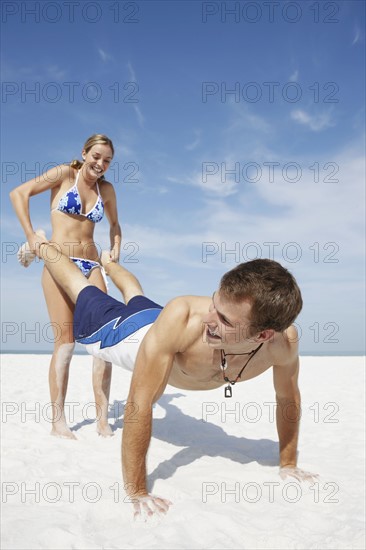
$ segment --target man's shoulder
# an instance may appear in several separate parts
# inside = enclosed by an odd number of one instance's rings
[[[145,338],[146,342],[158,342],[159,346],[163,345],[167,348],[176,352],[181,352],[186,349],[198,338],[201,333],[202,325],[202,316],[208,310],[209,300],[207,297],[192,296],[179,296],[169,301],[165,306]]]
[[[274,345],[271,350],[273,357],[273,365],[287,365],[296,362],[298,358],[299,350],[299,344],[298,346],[299,338],[298,331],[294,325],[290,325],[283,333],[277,333]]]
[[[167,303],[163,310],[165,317],[171,317],[177,319],[183,319],[187,320],[197,315],[201,315],[207,311],[210,300],[210,297],[203,296],[185,295],[183,296],[175,297]]]

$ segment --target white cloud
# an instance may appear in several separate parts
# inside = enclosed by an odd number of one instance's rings
[[[316,132],[321,131],[329,127],[335,126],[335,122],[331,119],[331,114],[329,111],[327,112],[314,115],[311,115],[305,111],[300,109],[298,109],[291,112],[291,119],[307,127]]]
[[[222,165],[227,167],[227,171],[232,168],[232,163],[228,160],[219,164],[215,162],[209,162],[205,161],[201,163],[202,167],[201,171],[197,171],[190,175],[186,175],[179,179],[168,175],[167,180],[171,182],[183,185],[187,185],[200,188],[203,191],[217,197],[227,197],[237,192],[238,183],[235,180],[234,175],[228,174],[223,170]]]
[[[127,67],[129,71],[129,77],[130,81],[135,82],[137,81],[136,78],[135,72],[133,67],[131,63],[129,61],[127,64]]]
[[[129,81],[136,84],[136,88],[132,91],[134,97],[137,92],[138,92],[139,88],[137,83],[136,74],[134,68],[131,63],[132,62],[127,62],[127,66],[129,73]],[[140,107],[134,103],[132,103],[134,111],[135,111],[137,118],[139,126],[142,128],[144,127],[145,118],[142,112]],[[135,101],[135,96],[133,101]]]
[[[185,146],[185,149],[189,151],[191,151],[195,149],[200,145],[201,141],[200,136],[201,132],[197,130],[193,133],[195,134],[195,139],[191,142]]]
[[[354,31],[354,34],[352,44],[351,44],[352,46],[358,43],[363,41],[363,35],[359,27],[356,27]]]
[[[66,78],[67,74],[66,70],[61,69],[56,65],[52,65],[46,68],[49,75],[53,80],[60,81]]]
[[[230,125],[227,130],[229,132],[236,131],[249,130],[259,132],[257,133],[270,134],[272,131],[272,127],[265,118],[253,113],[247,105],[239,103],[237,103],[232,100],[231,99],[229,103],[235,116],[233,121]]]
[[[192,267],[197,265],[197,261],[193,260],[190,251],[200,245],[202,240],[202,235],[196,231],[175,231],[168,227],[164,228],[139,224],[129,224],[125,223],[123,229],[125,243],[135,243],[135,256],[141,258],[164,259],[170,263]],[[132,245],[130,251],[132,254]]]
[[[98,52],[103,62],[105,62],[111,59],[111,55],[106,52],[104,52],[106,51],[98,47]]]
[[[201,172],[196,172],[193,176],[189,178],[189,182],[193,185],[199,187],[203,190],[212,194],[222,197],[226,197],[235,193],[236,193],[238,184],[232,178],[232,176],[226,176],[222,170],[222,169],[217,166],[217,163],[210,163],[213,169],[218,169],[217,173],[210,174],[208,171],[212,169],[206,165],[202,168]],[[230,164],[223,163],[227,166]]]
[[[140,107],[135,104],[133,104],[133,107],[137,116],[137,119],[140,126],[141,127],[143,128],[145,119],[140,108]]]
[[[297,161],[301,169],[301,177],[297,183],[286,182],[282,176],[282,168],[289,160],[269,151],[267,159],[276,158],[280,164],[275,181],[270,181],[264,170],[260,182],[251,185],[241,182],[233,185],[232,190],[235,194],[235,201],[227,199],[219,174],[215,175],[215,184],[206,185],[210,192],[198,208],[191,210],[181,229],[174,223],[172,228],[167,219],[163,225],[124,224],[124,242],[133,241],[138,245],[138,274],[146,280],[154,292],[159,288],[158,273],[154,274],[150,270],[160,266],[174,286],[159,290],[162,301],[167,296],[183,294],[189,291],[207,293],[209,288],[214,287],[222,273],[232,267],[236,262],[247,261],[256,257],[272,257],[287,267],[300,279],[308,302],[320,303],[327,312],[333,296],[342,288],[347,287],[346,281],[355,281],[360,273],[358,268],[364,244],[364,198],[363,183],[365,175],[364,162],[361,146],[354,145],[330,157],[320,156],[315,160],[319,165],[319,178],[315,177],[314,169],[308,168],[314,165],[315,159],[305,156]],[[202,176],[197,174],[198,181],[190,183],[202,188]],[[324,287],[328,288],[328,293],[318,290]],[[327,184],[328,179],[339,180]],[[175,178],[170,178],[177,183],[183,183]],[[135,272],[135,266],[131,264],[131,270]],[[298,255],[298,261],[291,261]]]
[[[289,78],[289,81],[297,82],[298,81],[299,71],[296,69]]]
[[[123,159],[127,157],[132,157],[137,154],[136,153],[130,146],[123,143],[120,143],[115,140],[114,143],[115,154],[115,158],[119,158],[120,157]]]
[[[281,168],[287,161],[281,161],[277,179],[272,183],[265,176],[257,186],[258,194],[264,204],[268,203],[276,207],[269,210],[270,215],[261,214],[260,219],[254,214],[253,222],[257,227],[257,235],[278,237],[278,240],[298,240],[304,242],[309,246],[316,242],[336,242],[342,250],[343,262],[347,256],[359,257],[364,243],[364,207],[365,201],[363,184],[365,176],[364,156],[360,148],[355,146],[336,154],[330,159],[326,157],[298,159],[299,171],[299,181],[292,183],[284,180]],[[317,171],[315,174],[315,162]]]
[[[6,80],[28,82],[32,82],[49,83],[50,79],[53,81],[61,81],[67,78],[68,71],[59,67],[57,64],[53,65],[33,65],[19,66],[3,63],[2,72],[4,82],[6,74]]]

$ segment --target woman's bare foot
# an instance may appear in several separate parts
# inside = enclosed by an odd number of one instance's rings
[[[52,428],[51,435],[54,436],[66,439],[72,439],[77,440],[76,436],[74,434],[66,424],[57,422],[55,423],[54,423]]]
[[[114,435],[113,431],[112,431],[111,427],[108,423],[102,422],[98,421],[100,422],[97,422],[97,433],[102,436],[105,437],[109,437]]]

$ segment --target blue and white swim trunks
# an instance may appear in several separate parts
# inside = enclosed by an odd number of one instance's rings
[[[74,321],[74,335],[75,341],[84,345],[90,354],[132,371],[134,367],[139,347],[144,337],[160,313],[163,307],[143,296],[135,296],[126,305],[103,292],[94,286],[87,286],[80,293],[75,304]]]

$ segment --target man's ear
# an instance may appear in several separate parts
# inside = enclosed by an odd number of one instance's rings
[[[275,332],[273,329],[267,329],[263,331],[262,331],[255,336],[255,340],[259,342],[272,341],[273,341],[274,336]]]

